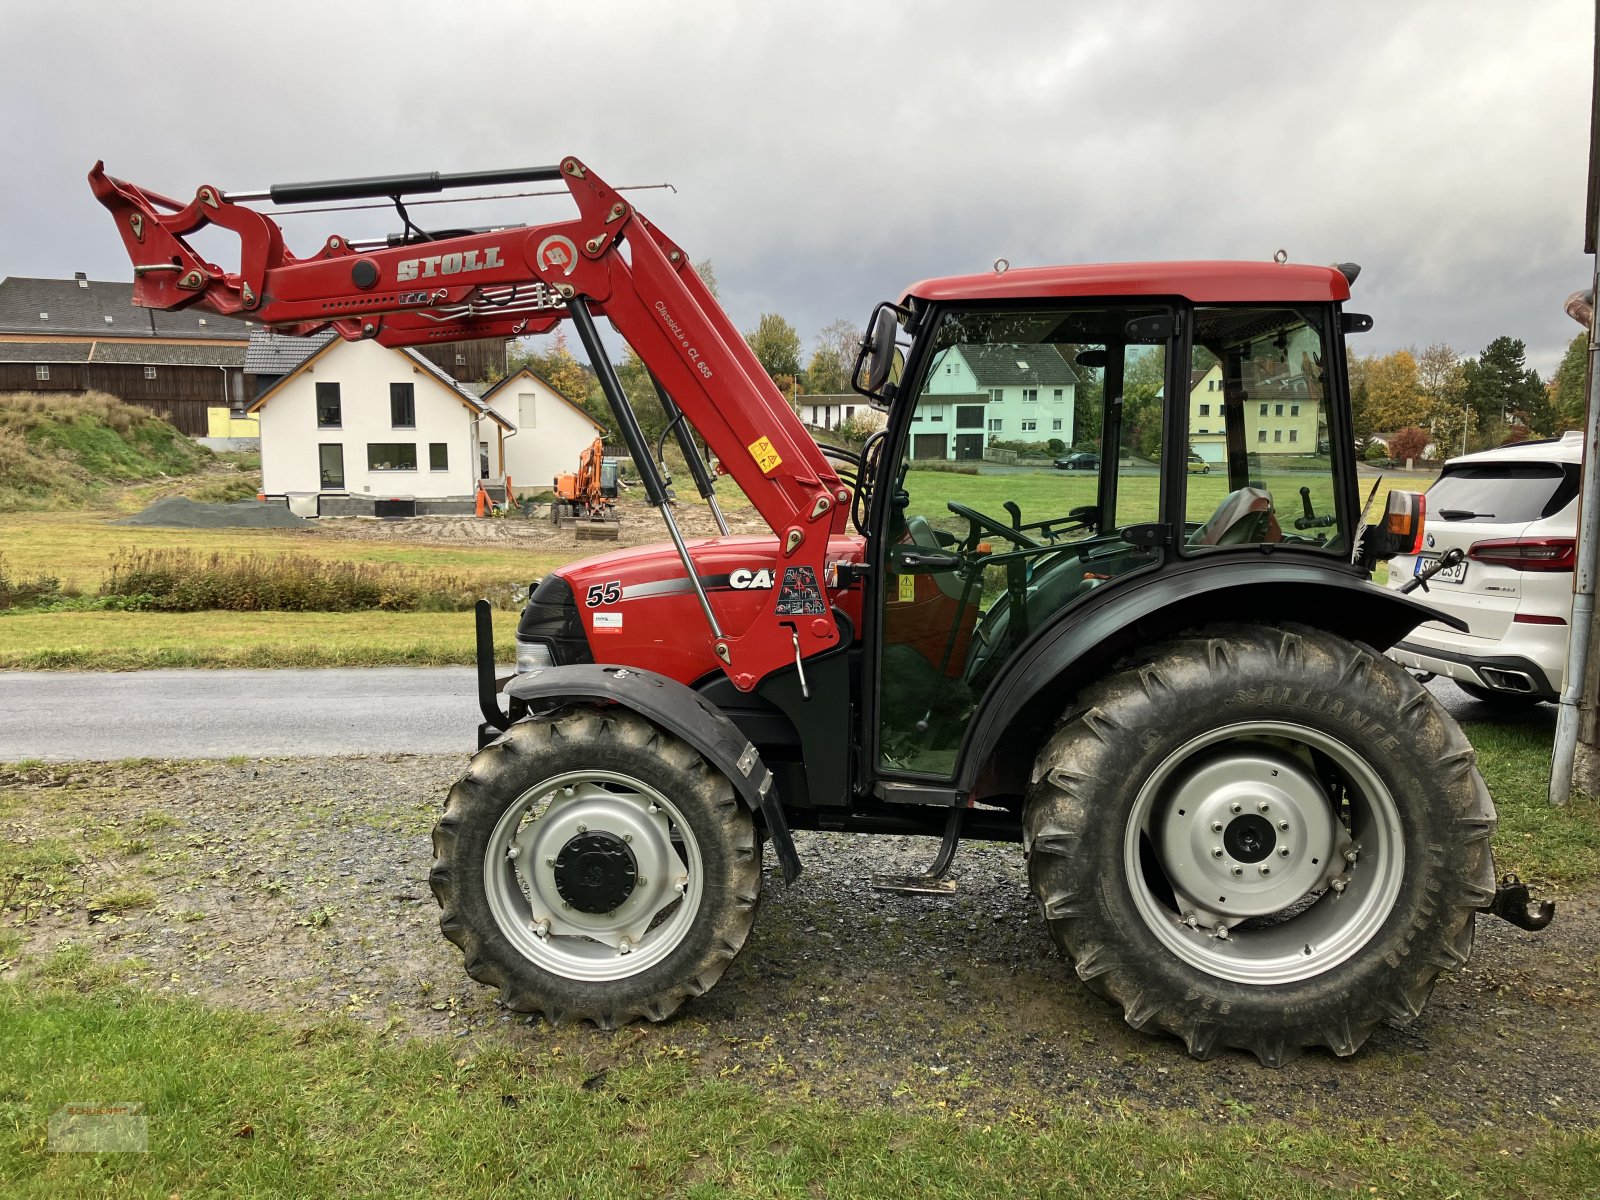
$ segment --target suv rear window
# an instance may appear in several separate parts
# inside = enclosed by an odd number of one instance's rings
[[[1471,464],[1448,467],[1427,493],[1427,516],[1447,520],[1493,520],[1506,523],[1524,523],[1550,517],[1566,506],[1579,492],[1579,470],[1575,464],[1506,462]]]

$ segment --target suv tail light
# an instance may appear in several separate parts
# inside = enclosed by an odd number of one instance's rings
[[[1575,570],[1575,538],[1530,538],[1481,541],[1473,544],[1467,553],[1470,559],[1504,566],[1517,570],[1533,572],[1561,572]]]

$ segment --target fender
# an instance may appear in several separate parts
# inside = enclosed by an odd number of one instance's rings
[[[608,665],[587,664],[539,668],[513,677],[504,692],[536,710],[573,702],[599,705],[614,703],[630,710],[684,739],[727,777],[747,807],[762,814],[787,885],[798,879],[802,868],[770,772],[757,751],[731,720],[692,689],[674,680],[653,672]]]
[[[1425,621],[1439,621],[1465,630],[1462,622],[1372,582],[1342,563],[1288,562],[1263,563],[1257,551],[1224,565],[1213,557],[1097,592],[1034,635],[987,691],[962,748],[955,783],[963,792],[974,790],[982,769],[998,752],[1026,773],[1039,737],[1055,723],[1071,695],[1128,650],[1203,624],[1264,618],[1313,626],[1384,651]]]

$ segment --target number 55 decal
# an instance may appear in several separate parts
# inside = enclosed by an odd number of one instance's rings
[[[599,584],[591,585],[586,592],[586,606],[593,608],[603,604],[613,604],[619,601],[622,588],[620,581],[615,580]]]

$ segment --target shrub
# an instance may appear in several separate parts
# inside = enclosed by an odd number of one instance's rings
[[[1389,456],[1400,462],[1408,460],[1419,460],[1431,439],[1426,431],[1416,426],[1402,428],[1391,437],[1388,449]]]
[[[1376,465],[1386,463],[1389,456],[1387,450],[1382,442],[1374,440],[1369,442],[1364,453],[1365,460],[1370,464]]]
[[[295,555],[200,556],[188,551],[143,550],[120,553],[114,559],[99,594],[121,607],[138,610],[182,612],[215,610],[232,611],[466,611],[486,590],[464,576],[424,573],[394,564],[349,563]],[[495,588],[491,599],[509,601],[509,588]]]
[[[22,607],[31,607],[49,604],[63,596],[60,579],[56,577],[41,575],[26,580],[12,577],[6,565],[4,553],[0,551],[0,611]]]

